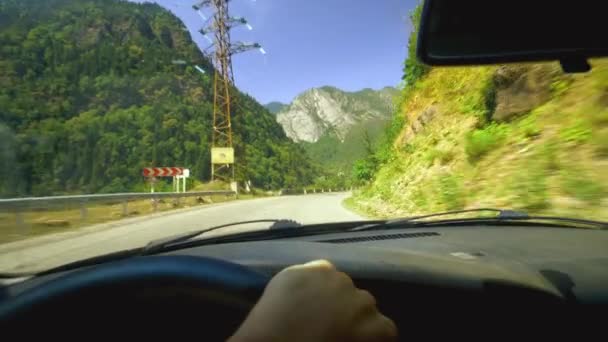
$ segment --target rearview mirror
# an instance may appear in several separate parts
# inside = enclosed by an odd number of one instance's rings
[[[583,0],[563,2],[559,1],[518,0],[424,0],[417,54],[422,62],[431,65],[461,65],[490,64],[532,61],[559,60],[566,72],[584,72],[590,69],[587,59],[591,57],[599,57],[608,55],[608,36],[606,28],[606,5],[604,1]]]

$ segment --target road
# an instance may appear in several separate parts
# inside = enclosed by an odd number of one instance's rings
[[[332,193],[297,196],[276,197],[224,203],[183,211],[166,213],[146,218],[129,219],[109,224],[90,227],[76,232],[61,233],[0,245],[0,272],[28,272],[46,269],[90,257],[143,246],[150,241],[200,229],[233,222],[261,219],[292,219],[304,224],[359,220],[363,218],[343,208],[342,201],[349,195],[345,193]],[[209,233],[209,236],[266,228],[269,224],[251,225],[226,228],[220,232]]]

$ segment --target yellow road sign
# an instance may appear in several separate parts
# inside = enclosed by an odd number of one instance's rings
[[[212,148],[211,150],[211,154],[212,164],[234,164],[234,148]]]

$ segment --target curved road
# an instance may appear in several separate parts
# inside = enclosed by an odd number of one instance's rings
[[[327,193],[314,195],[277,197],[231,202],[191,209],[154,215],[149,217],[131,219],[85,228],[75,232],[61,233],[0,245],[0,272],[26,272],[46,269],[90,257],[143,246],[150,241],[200,229],[233,222],[261,219],[290,219],[305,224],[361,220],[361,217],[349,211],[342,206],[342,201],[349,196],[345,193]],[[208,236],[225,234],[266,228],[270,224],[263,224],[232,227],[223,229],[219,232],[210,233]]]

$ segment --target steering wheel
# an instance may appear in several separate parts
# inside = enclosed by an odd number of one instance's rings
[[[181,333],[190,328],[199,332],[204,331],[204,338],[210,340],[224,340],[235,331],[259,298],[268,282],[268,277],[240,265],[210,258],[187,256],[145,256],[96,266],[68,273],[22,293],[0,305],[0,320],[2,328],[18,329],[21,334],[43,324],[49,326],[78,325],[79,329],[99,329],[100,325],[121,331],[125,329],[138,332],[162,329],[172,331],[178,328]]]

